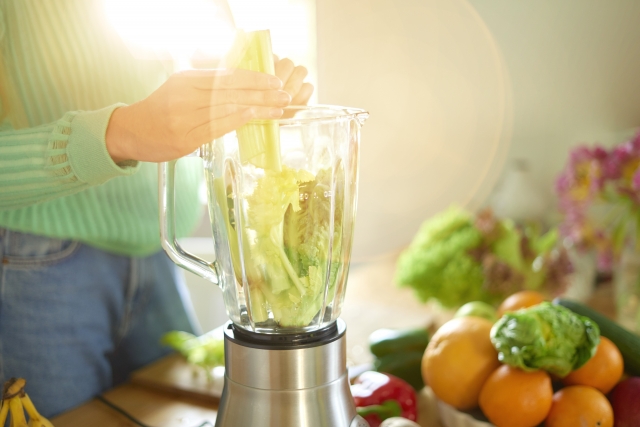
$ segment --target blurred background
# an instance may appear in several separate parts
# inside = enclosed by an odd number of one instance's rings
[[[559,219],[553,184],[568,159],[570,149],[580,143],[612,146],[629,139],[640,125],[640,11],[640,2],[633,0],[575,0],[523,2],[500,0],[230,0],[237,27],[248,29],[270,28],[275,53],[306,66],[316,91],[312,102],[360,107],[370,111],[372,117],[363,129],[358,213],[352,267],[382,255],[397,252],[408,245],[422,222],[453,204],[475,211],[488,205],[501,216],[552,224]],[[220,291],[188,273],[188,282],[204,331],[227,320],[221,300],[212,306]],[[202,224],[184,245],[206,258],[213,258],[208,219],[203,216]]]

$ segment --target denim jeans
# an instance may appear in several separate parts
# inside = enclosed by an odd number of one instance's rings
[[[182,276],[176,267],[162,251],[147,257],[129,257],[110,254],[76,241],[55,239],[0,229],[0,377],[2,383],[12,377],[26,378],[26,390],[41,413],[49,417],[81,404],[107,389],[125,380],[132,371],[161,357],[170,351],[158,342],[162,335],[171,330],[193,331],[194,327]]]

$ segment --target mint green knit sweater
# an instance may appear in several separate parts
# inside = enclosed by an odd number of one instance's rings
[[[4,60],[4,77],[12,98],[8,109],[12,113],[0,129],[0,227],[53,237],[75,239],[111,252],[129,255],[147,255],[160,249],[157,198],[157,165],[131,162],[115,164],[106,151],[105,132],[114,108],[143,99],[169,76],[167,65],[159,61],[136,59],[106,20],[102,0],[0,0],[0,45]],[[194,227],[202,211],[198,199],[198,188],[202,171],[201,161],[196,158],[180,160],[177,183],[178,233],[184,236]],[[20,115],[26,123],[25,127],[13,129]]]

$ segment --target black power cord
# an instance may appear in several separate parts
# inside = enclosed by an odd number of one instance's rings
[[[126,411],[108,400],[101,395],[99,395],[95,398],[115,411],[119,413],[135,424],[140,427],[152,427],[142,422],[134,417]],[[205,422],[195,427],[214,427],[214,424],[208,421],[203,421]]]
[[[101,395],[100,395],[95,398],[122,415],[138,426],[143,427],[152,427],[143,423],[139,420],[134,417],[123,409],[109,401]]]

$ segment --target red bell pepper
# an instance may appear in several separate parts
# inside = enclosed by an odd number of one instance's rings
[[[354,398],[357,411],[372,427],[378,427],[385,419],[393,417],[402,417],[413,421],[417,421],[417,402],[416,393],[412,386],[405,381],[392,375],[368,370],[357,377],[351,387],[351,391]]]

